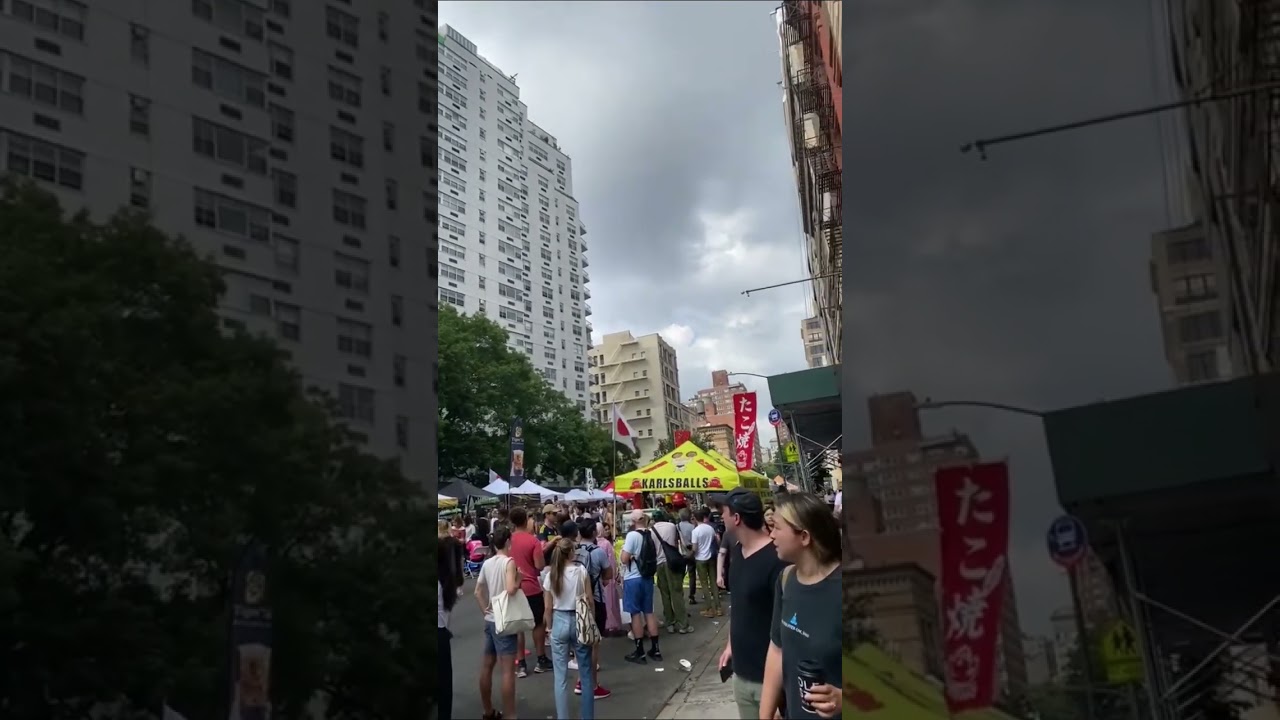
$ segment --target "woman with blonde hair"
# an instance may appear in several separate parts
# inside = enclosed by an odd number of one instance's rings
[[[552,562],[543,578],[545,626],[549,628],[549,642],[555,682],[556,717],[560,720],[570,720],[571,714],[569,707],[573,689],[569,676],[569,661],[571,656],[576,657],[581,687],[581,720],[594,720],[595,676],[591,645],[579,642],[579,622],[590,623],[594,629],[594,607],[588,571],[581,563],[576,562],[577,546],[573,537],[563,537],[556,541],[552,556]],[[583,598],[593,612],[577,613],[579,598]]]
[[[782,572],[775,593],[770,644],[767,655],[759,713],[760,720],[773,720],[777,711],[786,720],[840,717],[842,708],[841,676],[842,672],[842,587],[840,526],[823,499],[807,493],[789,493],[776,497],[772,536],[779,558],[793,565]]]

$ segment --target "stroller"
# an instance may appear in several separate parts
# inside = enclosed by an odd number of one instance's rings
[[[466,557],[464,561],[464,578],[478,578],[481,567],[487,555],[487,547],[479,540],[472,540],[466,543]]]

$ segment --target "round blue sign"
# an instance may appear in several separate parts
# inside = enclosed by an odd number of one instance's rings
[[[768,420],[772,425],[777,426],[782,423],[782,417],[780,411],[777,408],[771,409],[768,415]]]
[[[1059,565],[1065,568],[1071,567],[1084,557],[1088,549],[1086,530],[1082,522],[1073,516],[1065,515],[1054,520],[1050,527],[1046,538],[1048,551],[1052,560]]]

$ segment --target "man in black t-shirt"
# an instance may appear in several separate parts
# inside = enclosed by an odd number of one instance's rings
[[[746,720],[758,720],[766,660],[770,642],[770,626],[773,616],[776,586],[780,575],[787,564],[779,558],[764,523],[764,508],[761,499],[755,494],[743,489],[735,489],[729,494],[713,497],[722,503],[726,530],[735,538],[728,548],[729,556],[727,584],[735,589],[730,609],[729,639],[720,659],[720,668],[732,662],[734,677],[734,695],[740,717]]]

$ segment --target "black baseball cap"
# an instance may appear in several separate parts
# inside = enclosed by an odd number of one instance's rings
[[[559,529],[560,533],[560,537],[573,539],[579,536],[579,525],[573,521],[567,521],[562,523]]]
[[[763,502],[757,494],[743,488],[736,488],[728,493],[708,495],[708,503],[725,506],[728,510],[736,514],[749,515],[762,515],[764,511]]]

